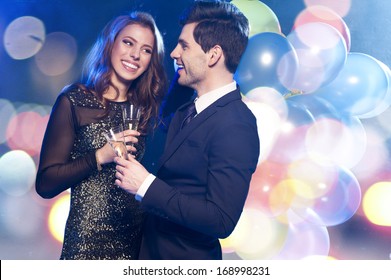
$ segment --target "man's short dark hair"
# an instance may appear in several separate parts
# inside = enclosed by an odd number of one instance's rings
[[[182,25],[193,23],[198,23],[193,34],[195,41],[200,45],[204,52],[206,52],[216,45],[220,46],[224,52],[226,68],[232,73],[235,73],[241,57],[248,43],[249,25],[247,18],[243,14],[236,6],[228,2],[216,1],[195,1],[191,6],[186,9],[180,18],[180,24]]]

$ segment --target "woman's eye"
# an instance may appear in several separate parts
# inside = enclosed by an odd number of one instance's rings
[[[143,51],[148,54],[152,54],[152,50],[150,49],[144,49]]]
[[[124,43],[131,46],[132,44],[133,46],[133,42],[129,40],[123,40],[123,44]]]

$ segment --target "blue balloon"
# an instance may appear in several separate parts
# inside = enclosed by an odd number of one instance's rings
[[[265,32],[254,35],[250,39],[247,47],[242,57],[235,75],[235,79],[238,83],[243,94],[244,94],[257,87],[271,87],[283,94],[288,92],[295,79],[298,66],[298,60],[296,52],[286,37],[276,33],[270,32]]]
[[[382,67],[376,59],[368,55],[361,53],[348,53],[346,63],[336,78],[329,84],[312,93],[328,101],[338,110],[343,113],[358,117],[367,114],[379,106],[384,99],[388,90],[389,85],[388,76]]]
[[[320,97],[316,95],[312,94],[301,94],[297,95],[294,95],[288,98],[287,100],[309,111],[316,120],[324,118],[335,119],[339,120],[341,117],[340,113],[336,109],[331,103]]]

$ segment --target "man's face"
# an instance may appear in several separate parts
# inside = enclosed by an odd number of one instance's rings
[[[193,33],[196,23],[191,23],[184,26],[178,40],[178,43],[174,50],[171,53],[171,57],[176,60],[176,63],[178,67],[178,72],[179,76],[178,81],[179,84],[193,88],[197,91],[203,84],[207,80],[208,62],[208,55],[204,52],[199,44],[194,40]]]

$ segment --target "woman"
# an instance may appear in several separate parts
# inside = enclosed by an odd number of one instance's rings
[[[86,59],[82,82],[74,84],[64,89],[57,99],[52,111],[42,146],[40,162],[37,174],[36,187],[38,194],[44,198],[52,198],[71,187],[71,205],[66,225],[62,253],[60,259],[137,259],[141,240],[141,227],[143,220],[143,213],[133,196],[115,185],[115,165],[113,161],[115,154],[103,135],[110,128],[122,123],[121,105],[131,102],[143,108],[142,115],[138,131],[130,130],[125,131],[125,141],[136,143],[135,148],[128,144],[127,149],[132,152],[136,152],[136,158],[141,161],[145,148],[145,135],[148,131],[149,125],[158,115],[159,106],[165,91],[166,79],[163,63],[164,55],[163,41],[152,17],[145,12],[134,12],[128,15],[123,15],[114,19],[105,26]]]

